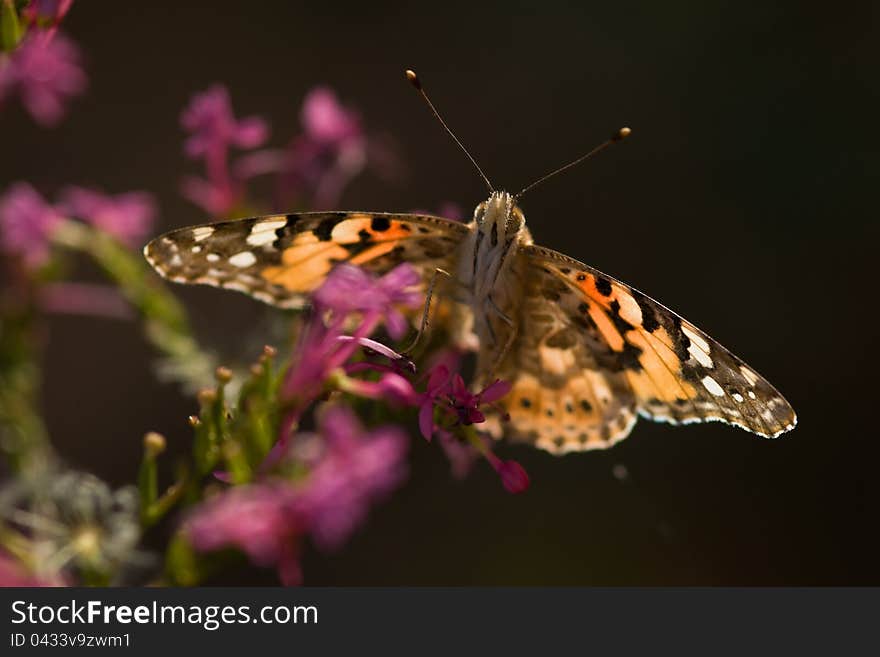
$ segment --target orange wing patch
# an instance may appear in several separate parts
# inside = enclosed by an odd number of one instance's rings
[[[145,257],[161,275],[175,282],[204,284],[238,290],[267,303],[285,308],[298,308],[305,304],[308,294],[320,285],[335,265],[343,262],[358,265],[381,275],[402,262],[408,262],[429,277],[437,267],[449,269],[457,251],[456,247],[468,233],[466,225],[441,218],[421,215],[355,212],[330,212],[279,215],[211,224],[177,230],[155,239],[144,248]]]

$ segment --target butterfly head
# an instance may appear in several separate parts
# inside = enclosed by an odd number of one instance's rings
[[[474,221],[478,230],[490,239],[492,244],[504,244],[510,239],[516,237],[525,226],[525,218],[513,195],[502,191],[493,191],[488,199],[477,206],[474,212]]]

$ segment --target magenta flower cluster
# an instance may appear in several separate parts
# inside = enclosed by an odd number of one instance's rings
[[[272,370],[260,400],[270,409],[261,419],[265,433],[255,456],[248,452],[247,473],[243,477],[225,451],[199,470],[198,437],[194,449],[197,471],[211,481],[202,493],[221,488],[186,511],[181,533],[198,554],[236,548],[257,566],[274,568],[285,585],[302,583],[301,556],[307,542],[324,552],[338,549],[363,525],[372,509],[406,481],[409,440],[405,425],[446,452],[454,477],[464,477],[481,458],[493,468],[507,492],[520,493],[529,487],[529,477],[517,462],[499,458],[478,428],[512,386],[499,379],[472,393],[460,373],[462,354],[447,347],[431,355],[423,372],[393,344],[407,337],[423,309],[425,284],[420,273],[404,262],[381,276],[352,265],[340,264],[311,295],[311,311],[302,317],[297,341],[282,373]],[[261,116],[236,117],[228,90],[220,84],[194,95],[180,115],[186,156],[203,166],[203,173],[182,180],[182,195],[217,219],[255,211],[248,187],[256,176],[275,176],[274,209],[305,206],[325,210],[335,206],[347,183],[369,168],[380,174],[395,158],[385,142],[366,132],[358,112],[342,104],[330,88],[319,86],[306,93],[299,115],[300,129],[283,148],[267,147],[271,128]],[[26,182],[16,182],[0,195],[0,251],[36,282],[36,307],[49,312],[87,312],[112,317],[130,317],[138,307],[122,279],[118,289],[40,277],[59,268],[44,268],[59,246],[96,236],[71,223],[78,220],[134,249],[150,236],[158,207],[150,194],[135,191],[112,195],[90,187],[66,186],[52,202]],[[40,126],[54,126],[65,116],[70,100],[84,91],[87,81],[78,47],[58,29],[73,0],[34,0],[16,9],[25,29],[0,56],[0,109],[15,97]],[[37,580],[10,554],[0,551],[0,582],[28,585],[65,583],[63,576]],[[128,519],[141,524],[158,507],[168,510],[193,501],[192,496],[161,506],[155,478],[150,486],[147,467],[142,471],[141,516]],[[396,424],[366,423],[355,413],[368,402],[379,412],[392,411]],[[143,465],[154,465],[163,443],[153,435]],[[241,411],[225,405],[219,386],[214,396],[221,420]],[[129,262],[125,249],[111,249],[129,274],[146,264]],[[239,434],[217,431],[217,445],[234,448]],[[448,204],[440,213],[458,219],[462,211]],[[196,344],[186,357],[202,356]],[[226,386],[233,374],[217,375]]]
[[[77,186],[70,186],[63,189],[58,202],[53,204],[49,202],[27,183],[19,182],[13,184],[0,198],[0,249],[8,255],[19,256],[28,268],[33,269],[45,264],[49,257],[51,238],[54,231],[65,218],[77,218],[96,227],[131,246],[139,246],[151,229],[156,213],[156,205],[151,195],[144,192],[131,192],[118,195],[108,195],[96,190]]]
[[[67,102],[72,98],[83,93],[87,85],[87,77],[81,66],[81,53],[74,42],[58,31],[58,26],[70,8],[73,0],[39,0],[30,4],[22,11],[22,17],[28,22],[28,28],[21,40],[11,52],[0,54],[0,108],[11,98],[17,96],[36,122],[45,127],[55,126],[64,117]]]
[[[247,176],[230,169],[229,152],[231,148],[252,149],[262,145],[268,137],[269,131],[268,125],[259,117],[249,117],[239,120],[234,117],[228,92],[222,85],[215,85],[206,91],[195,95],[181,115],[181,125],[190,135],[185,142],[184,149],[188,157],[203,161],[207,177],[187,177],[182,184],[182,192],[186,197],[209,213],[221,215],[229,213],[243,200],[244,188]]]
[[[305,435],[300,437],[309,444],[300,447],[300,460],[306,462],[310,472],[302,480],[294,482],[268,477],[258,483],[234,487],[204,504],[193,513],[186,524],[186,532],[192,545],[200,551],[211,551],[226,547],[235,547],[243,551],[257,566],[276,566],[282,582],[287,585],[300,584],[302,577],[299,559],[303,539],[308,535],[320,549],[331,550],[339,548],[366,518],[370,507],[383,499],[405,480],[408,440],[401,428],[388,426],[366,431],[351,410],[339,404],[325,410],[318,424],[318,435]]]
[[[319,549],[330,550],[340,547],[366,518],[369,508],[402,483],[405,475],[406,434],[397,426],[365,430],[349,406],[343,405],[344,395],[379,401],[401,408],[417,409],[418,425],[427,441],[438,435],[456,474],[462,475],[481,454],[497,472],[505,489],[516,494],[527,489],[530,480],[520,464],[496,457],[485,440],[475,435],[476,446],[463,442],[456,430],[484,422],[483,406],[492,405],[510,391],[509,383],[497,381],[475,394],[470,392],[459,374],[452,374],[450,358],[442,358],[420,379],[408,359],[370,336],[382,326],[390,337],[400,339],[410,325],[403,312],[421,307],[420,276],[410,265],[402,264],[379,278],[351,265],[339,265],[313,295],[314,312],[304,328],[279,393],[286,411],[277,444],[263,465],[261,477],[250,485],[233,487],[195,510],[186,523],[190,543],[201,552],[236,546],[258,565],[276,567],[283,582],[293,585],[301,580],[299,557],[305,536]],[[330,393],[330,400],[319,405],[317,434],[300,431],[300,423],[307,411]],[[303,478],[290,480],[281,475],[291,458],[308,471]]]
[[[211,215],[227,217],[246,205],[248,181],[260,175],[272,174],[276,176],[276,209],[286,207],[295,202],[317,208],[328,208],[336,203],[348,182],[364,170],[368,162],[368,141],[357,114],[341,105],[332,91],[325,87],[315,88],[306,95],[301,112],[302,132],[295,136],[285,149],[262,148],[269,136],[269,125],[264,119],[254,116],[236,119],[228,91],[223,85],[215,85],[206,91],[195,95],[181,115],[181,125],[189,135],[185,143],[187,157],[204,162],[205,177],[188,176],[182,183],[182,192],[188,199]],[[233,148],[248,152],[232,160],[230,153]]]

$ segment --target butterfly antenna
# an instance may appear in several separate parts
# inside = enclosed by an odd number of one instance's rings
[[[407,69],[405,73],[407,79],[420,94],[428,105],[437,119],[452,138],[468,158],[476,169],[486,184],[490,192],[495,191],[493,186],[476,161],[448,126],[437,110],[424,90],[418,77],[414,71]]]
[[[621,141],[631,134],[631,129],[627,127],[623,127],[611,136],[608,140],[594,148],[586,154],[563,166],[545,175],[524,188],[514,196],[514,200],[519,200],[523,194],[549,179],[577,165],[613,144]]]

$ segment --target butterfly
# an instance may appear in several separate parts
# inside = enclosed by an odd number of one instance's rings
[[[674,424],[720,421],[772,439],[794,428],[797,420],[793,408],[766,379],[698,328],[645,294],[573,258],[533,243],[516,195],[492,189],[489,198],[477,206],[469,224],[429,215],[367,212],[306,212],[220,222],[179,229],[153,239],[143,250],[147,260],[159,274],[173,282],[203,284],[241,291],[263,302],[283,308],[302,308],[335,265],[348,262],[380,275],[405,262],[419,270],[426,290],[441,271],[449,274],[439,294],[451,300],[454,312],[447,315],[449,326],[462,342],[471,334],[478,344],[476,386],[499,378],[511,383],[511,390],[487,416],[484,427],[491,435],[524,441],[555,454],[608,447],[628,436],[639,416]],[[625,128],[602,147],[629,134]]]

